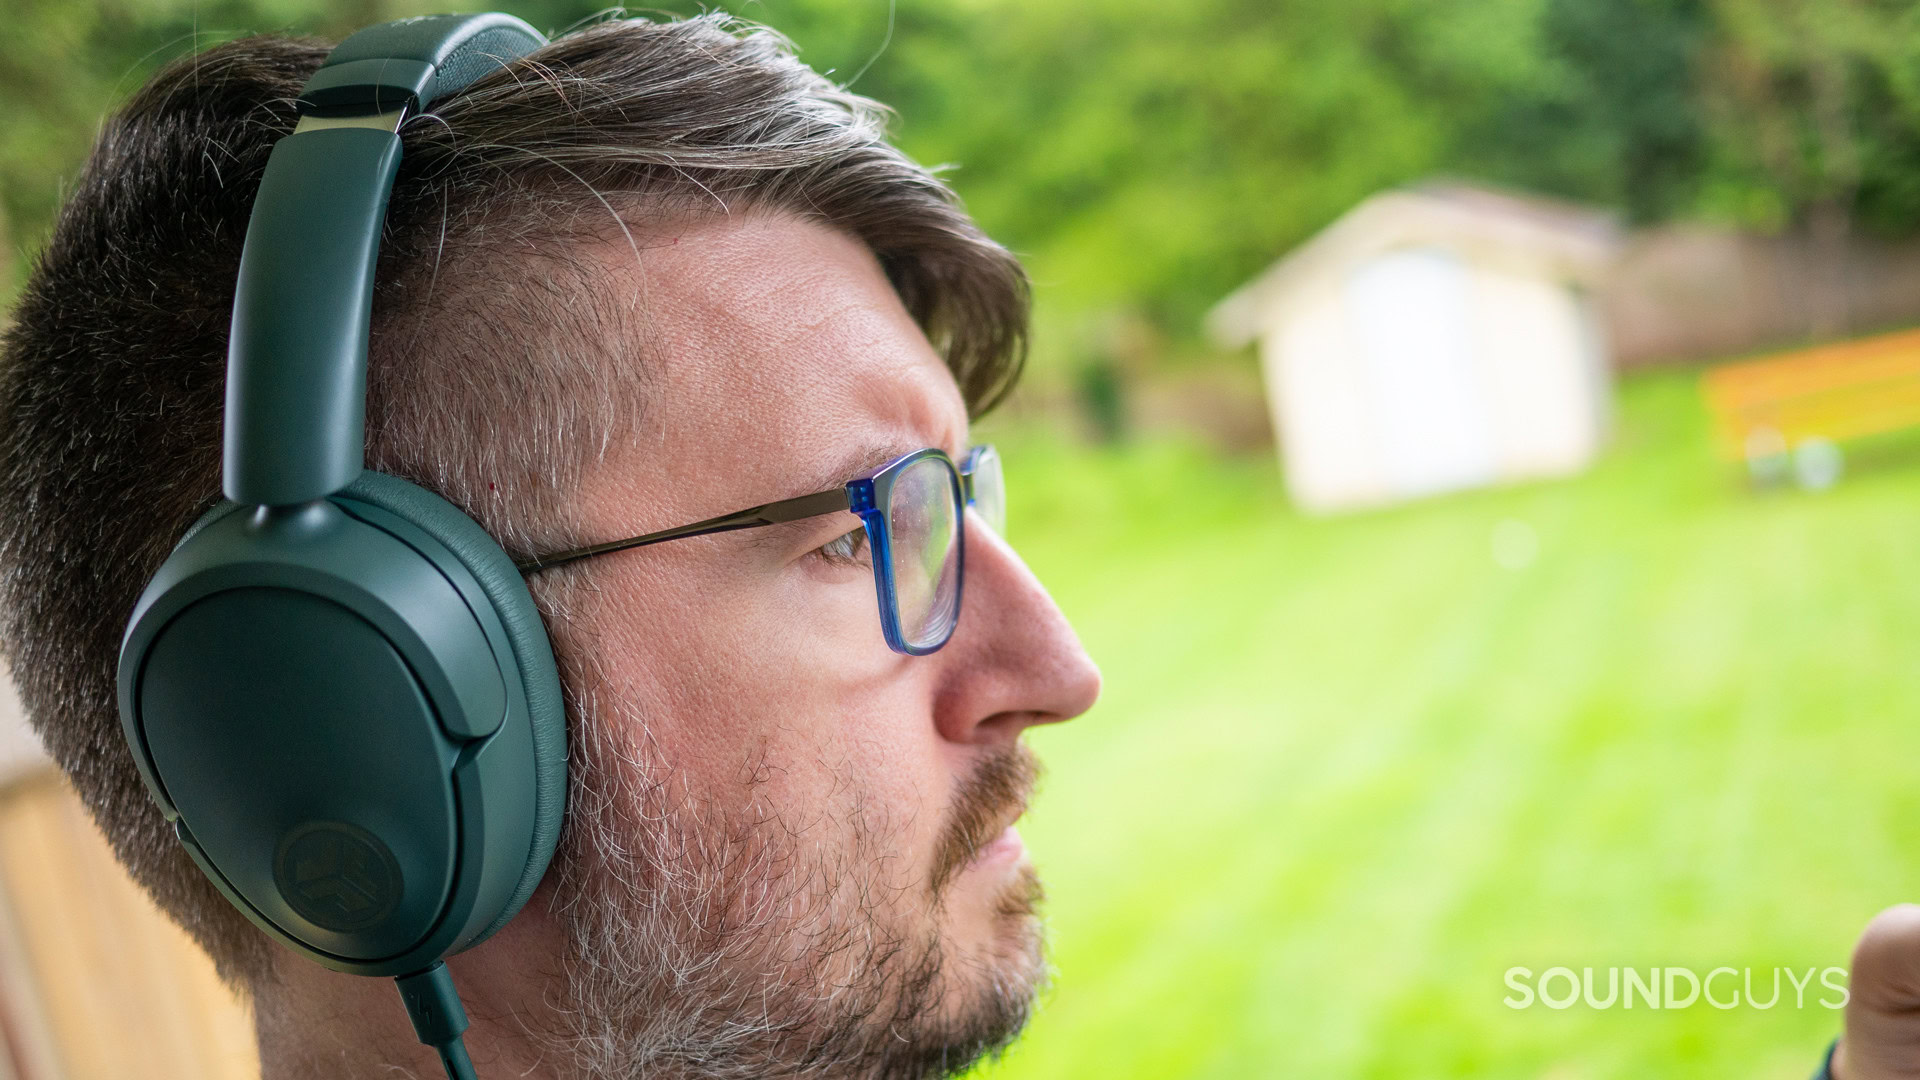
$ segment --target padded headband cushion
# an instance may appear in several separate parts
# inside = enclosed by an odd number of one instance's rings
[[[367,470],[337,496],[363,502],[400,516],[445,546],[469,570],[494,607],[509,638],[528,700],[534,746],[535,774],[535,817],[533,846],[513,892],[500,917],[474,940],[484,940],[516,915],[537,886],[552,855],[562,823],[566,792],[566,741],[564,703],[544,624],[519,572],[493,538],[449,502],[419,486],[390,475]],[[211,523],[246,507],[224,499],[196,522],[181,540],[182,544]]]
[[[471,83],[546,44],[546,38],[526,22],[504,14],[422,16],[386,23],[357,32],[338,44],[302,92],[302,103],[324,107],[373,102],[376,110],[399,106],[405,98],[390,95],[416,94],[416,109],[428,110],[435,101],[459,91]]]

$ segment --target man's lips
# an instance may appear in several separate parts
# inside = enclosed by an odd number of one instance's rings
[[[968,864],[968,869],[980,869],[1019,862],[1027,854],[1023,840],[1016,826],[1010,825],[977,851]]]
[[[1038,763],[1023,744],[1015,743],[987,757],[961,781],[950,805],[949,820],[936,851],[930,881],[932,895],[937,899],[954,876],[975,866],[1006,859],[1019,860],[1025,848],[1013,826],[1024,813],[1038,775]]]
[[[999,815],[997,832],[984,832],[967,864],[969,869],[1007,862],[1016,862],[1025,855],[1024,842],[1016,826],[1026,813],[1028,791],[1024,791]]]

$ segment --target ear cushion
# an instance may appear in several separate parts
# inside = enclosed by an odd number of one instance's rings
[[[446,547],[470,572],[494,608],[509,639],[527,698],[534,745],[536,806],[532,849],[511,897],[498,918],[473,939],[476,943],[490,936],[515,915],[537,887],[553,854],[564,814],[566,791],[566,739],[564,705],[557,669],[545,626],[521,575],[497,542],[469,517],[442,497],[397,477],[368,470],[335,497],[363,502],[399,516]],[[182,541],[244,506],[224,500],[196,521]]]
[[[496,541],[472,519],[443,498],[419,486],[390,475],[367,470],[338,496],[362,501],[398,515],[446,546],[474,576],[497,613],[510,641],[528,701],[535,754],[535,818],[532,849],[515,889],[500,915],[473,940],[485,940],[518,913],[543,876],[558,839],[566,796],[566,741],[564,700],[548,634],[521,574]]]

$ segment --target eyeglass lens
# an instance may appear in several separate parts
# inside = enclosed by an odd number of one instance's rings
[[[1001,462],[996,450],[990,446],[982,446],[974,459],[972,471],[972,491],[974,508],[987,525],[1000,537],[1006,537],[1006,501],[1004,479]]]
[[[951,466],[941,458],[931,457],[912,462],[897,476],[892,487],[887,512],[891,538],[895,600],[901,634],[912,648],[931,648],[945,641],[958,616],[959,561],[956,557],[960,524],[956,511],[955,480]]]

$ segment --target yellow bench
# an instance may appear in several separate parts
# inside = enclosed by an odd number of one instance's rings
[[[1812,443],[1826,444],[1920,425],[1920,328],[1819,346],[1715,367],[1702,376],[1702,390],[1712,417],[1716,451],[1728,460],[1753,462],[1764,455],[1783,455]]]

